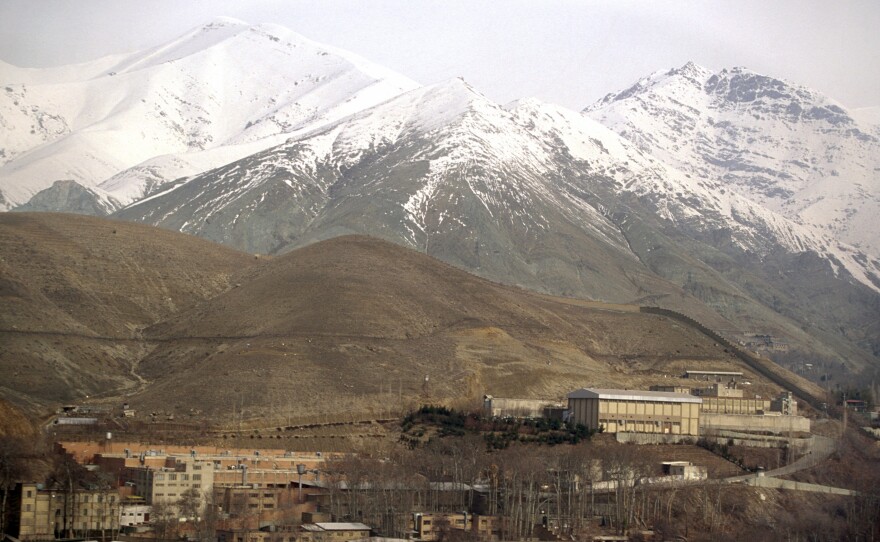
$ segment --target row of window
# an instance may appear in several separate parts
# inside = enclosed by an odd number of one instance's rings
[[[154,477],[155,481],[161,481],[166,479],[166,473],[156,473]],[[167,479],[170,481],[178,481],[178,473],[167,473]],[[190,474],[180,474],[180,480],[186,481],[190,480]],[[201,474],[192,474],[192,480],[201,480]]]

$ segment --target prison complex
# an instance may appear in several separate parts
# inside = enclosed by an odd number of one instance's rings
[[[569,418],[572,422],[581,423],[591,429],[603,428],[607,432],[635,432],[698,436],[701,398],[690,394],[656,391],[597,389],[585,388],[568,393],[569,411]]]

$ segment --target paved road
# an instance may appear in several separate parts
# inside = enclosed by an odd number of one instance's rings
[[[754,474],[730,477],[723,480],[729,483],[744,483],[755,486],[777,488],[846,495],[857,495],[856,491],[817,484],[801,483],[789,480],[780,479],[775,477],[791,474],[814,466],[825,460],[837,450],[837,440],[832,438],[819,435],[812,435],[812,441],[811,452],[792,463],[783,467],[765,472],[762,477]]]
[[[765,477],[781,476],[791,474],[812,467],[828,458],[836,449],[836,440],[831,438],[818,435],[812,435],[811,452],[790,464],[764,473]],[[725,481],[732,483],[745,481],[756,477],[756,474],[749,474],[727,478],[726,477]]]

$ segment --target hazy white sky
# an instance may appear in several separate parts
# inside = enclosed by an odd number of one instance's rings
[[[690,59],[714,71],[737,65],[813,87],[850,107],[880,106],[880,1],[774,0],[697,1],[559,0],[442,0],[313,1],[299,0],[1,0],[0,5],[0,59],[21,66],[44,66],[81,61],[158,44],[217,16],[232,16],[252,23],[271,22],[281,24],[316,41],[347,49],[426,84],[460,75],[492,99],[502,103],[529,95],[577,109],[656,70],[680,66]]]

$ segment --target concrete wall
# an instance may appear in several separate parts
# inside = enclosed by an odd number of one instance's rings
[[[690,435],[662,434],[650,433],[618,432],[615,435],[616,440],[621,443],[648,444],[676,444],[684,442],[695,442],[697,437]]]
[[[784,416],[780,415],[774,416],[701,413],[700,422],[703,432],[720,429],[738,431],[765,431],[775,433],[782,433],[791,431],[798,432],[810,432],[810,420],[801,416]]]
[[[745,481],[748,485],[760,487],[795,490],[842,495],[856,495],[857,492],[847,489],[833,487],[781,479],[772,477],[758,476],[754,478],[750,478]]]
[[[771,406],[770,400],[702,396],[703,402],[700,410],[704,412],[726,414],[756,414],[760,411],[769,411]]]

